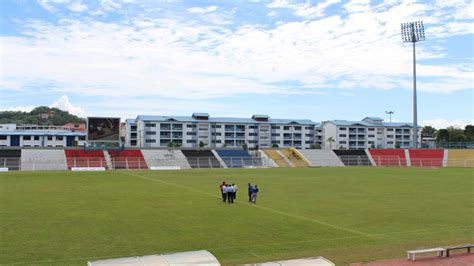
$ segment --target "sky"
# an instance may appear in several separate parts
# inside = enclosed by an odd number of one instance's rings
[[[473,124],[474,86],[474,1],[464,0],[415,1],[379,0],[306,0],[302,1],[282,0],[229,0],[209,1],[136,0],[1,0],[0,5],[0,110],[28,110],[41,105],[57,107],[80,116],[108,116],[134,118],[138,115],[190,115],[194,112],[206,112],[215,117],[250,117],[254,114],[266,114],[274,118],[294,118],[318,121],[341,119],[358,121],[367,116],[377,116],[389,121],[386,111],[395,111],[391,121],[412,122],[413,66],[412,43],[402,43],[400,23],[423,20],[426,31],[426,41],[416,43],[418,103],[418,120],[420,124],[441,127]]]

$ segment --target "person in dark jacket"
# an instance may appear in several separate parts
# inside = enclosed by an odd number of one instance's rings
[[[253,187],[252,187],[251,183],[248,183],[248,192],[249,200],[247,201],[251,202],[251,198],[252,192]]]

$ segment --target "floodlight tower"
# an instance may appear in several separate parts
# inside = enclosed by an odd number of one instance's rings
[[[386,114],[388,114],[390,119],[389,120],[391,124],[392,120],[392,118],[391,120],[393,113],[394,115],[395,111],[385,111]]]
[[[401,23],[401,30],[403,42],[413,42],[413,124],[414,128],[413,137],[413,147],[416,148],[418,147],[418,138],[417,115],[417,103],[416,80],[416,64],[415,47],[415,43],[420,41],[424,41],[425,37],[424,26],[422,21],[416,21],[418,22]]]

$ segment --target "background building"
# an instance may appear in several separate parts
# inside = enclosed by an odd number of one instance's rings
[[[354,121],[338,120],[326,121],[322,123],[324,138],[324,145],[325,149],[336,149],[340,148],[347,149],[384,148],[411,148],[413,145],[413,123],[384,122],[383,119],[376,117],[367,117],[359,121]],[[418,133],[419,142],[420,141],[420,137]],[[327,141],[330,139],[334,141]]]
[[[37,125],[25,125],[5,124],[0,124],[0,147],[63,147],[82,146],[86,144],[86,132],[82,131],[77,131],[67,127],[59,126]]]
[[[191,117],[181,116],[152,116],[140,115],[135,119],[126,119],[127,130],[125,147],[167,147],[172,143],[182,147],[198,147],[201,141],[205,147],[241,147],[245,144],[250,148],[266,148],[274,146],[284,147],[308,148],[314,144],[322,145],[323,138],[320,124],[310,120],[290,119],[273,119],[266,115],[254,115],[250,118],[211,117],[206,113],[194,113]]]

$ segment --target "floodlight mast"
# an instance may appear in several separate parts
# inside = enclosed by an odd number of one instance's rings
[[[424,26],[422,21],[416,21],[418,22],[401,23],[401,30],[403,42],[413,42],[413,147],[416,148],[418,147],[418,136],[417,115],[417,99],[416,76],[416,62],[415,43],[419,41],[424,41],[425,37]]]
[[[389,120],[391,124],[392,121],[392,115],[396,112],[394,111],[385,111],[386,114],[388,114],[390,119]]]

